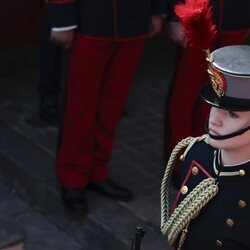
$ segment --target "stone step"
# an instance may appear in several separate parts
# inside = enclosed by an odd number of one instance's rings
[[[147,250],[156,249],[161,250],[165,249],[164,239],[161,236],[158,227],[150,219],[140,215],[134,208],[127,203],[117,202],[112,201],[92,192],[87,192],[87,200],[90,212],[86,215],[73,213],[68,211],[62,206],[59,189],[53,167],[54,157],[52,148],[45,147],[38,138],[38,132],[35,136],[28,132],[9,118],[2,116],[0,119],[0,128],[2,135],[0,141],[0,160],[5,163],[0,166],[1,176],[27,201],[34,206],[48,218],[80,242],[86,249],[97,250],[104,250],[130,249],[131,239],[135,228],[137,224],[141,224],[147,232],[143,240],[143,249]]]
[[[117,141],[113,151],[112,158],[108,167],[112,178],[118,183],[131,189],[135,196],[135,201],[128,203],[120,203],[109,200],[93,192],[87,192],[87,199],[89,207],[89,212],[86,216],[70,213],[62,207],[58,182],[54,172],[54,164],[57,139],[57,129],[44,126],[37,117],[38,104],[37,86],[39,81],[38,48],[16,49],[12,51],[4,49],[0,51],[1,56],[0,69],[6,69],[6,73],[0,75],[1,86],[0,97],[0,173],[5,181],[12,185],[23,198],[28,201],[63,230],[69,233],[87,249],[95,250],[102,249],[130,249],[131,238],[137,224],[142,224],[147,233],[143,239],[142,250],[160,250],[167,249],[159,230],[160,220],[160,184],[164,169],[162,158],[163,153],[163,125],[166,93],[171,76],[170,72],[174,66],[173,60],[174,50],[165,39],[154,39],[146,43],[145,52],[134,79],[128,98],[126,108],[128,116],[120,120],[117,133]]]

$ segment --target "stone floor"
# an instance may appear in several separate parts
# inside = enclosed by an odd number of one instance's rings
[[[130,249],[131,239],[136,225],[141,224],[146,231],[142,244],[142,250],[158,250],[169,249],[160,233],[160,184],[165,168],[163,158],[163,136],[165,103],[170,80],[174,65],[175,46],[165,38],[156,38],[147,42],[144,55],[136,73],[126,106],[127,115],[122,118],[117,129],[117,138],[109,168],[111,175],[118,183],[131,189],[134,193],[135,199],[131,203],[115,202],[90,191],[87,192],[87,200],[90,212],[86,215],[70,213],[61,204],[59,186],[53,168],[57,138],[57,128],[48,127],[39,120],[37,113],[38,98],[36,89],[39,80],[38,67],[38,51],[36,46],[4,50],[0,50],[0,175],[1,179],[0,190],[1,195],[0,214],[14,216],[25,228],[28,234],[26,248],[34,250],[42,249],[47,250],[81,249],[102,250],[121,250]],[[171,197],[176,192],[171,188]]]

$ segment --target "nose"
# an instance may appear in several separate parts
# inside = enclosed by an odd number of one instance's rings
[[[223,116],[225,111],[221,109],[215,108],[217,107],[212,107],[210,113],[209,119],[209,123],[214,126],[219,127],[223,125]]]

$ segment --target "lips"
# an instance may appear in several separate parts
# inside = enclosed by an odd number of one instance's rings
[[[220,134],[214,130],[213,129],[209,129],[209,134],[217,136],[220,136]]]

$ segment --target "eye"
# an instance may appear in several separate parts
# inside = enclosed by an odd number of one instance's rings
[[[237,113],[233,111],[228,111],[229,114],[231,118],[238,118],[239,117]]]

